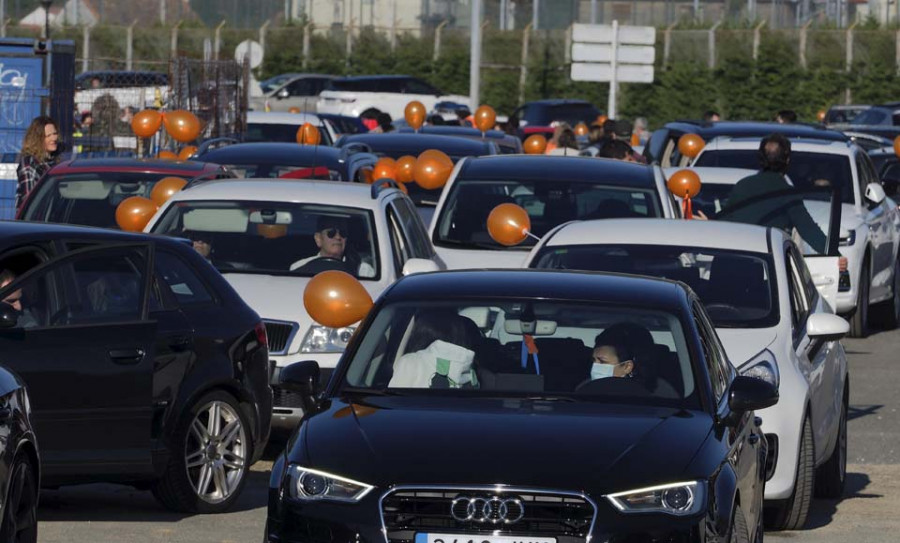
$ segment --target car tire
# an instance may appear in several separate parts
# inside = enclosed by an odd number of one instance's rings
[[[868,262],[863,267],[859,276],[859,285],[856,309],[850,321],[850,336],[856,338],[865,338],[868,333],[869,299],[869,290],[871,281]]]
[[[9,483],[0,533],[0,543],[36,543],[38,530],[37,518],[38,490],[36,472],[29,457],[23,453],[16,457],[10,470]]]
[[[734,509],[730,538],[728,539],[729,543],[750,543],[748,528],[746,518],[739,504]]]
[[[896,260],[894,264],[891,298],[880,306],[881,321],[884,323],[885,329],[890,330],[897,328],[900,324],[900,260]]]
[[[842,403],[837,440],[833,452],[825,463],[818,468],[816,475],[816,497],[831,499],[837,499],[842,496],[846,480],[847,442],[847,427],[848,399],[845,393]]]
[[[166,507],[175,511],[194,513],[220,513],[228,510],[238,498],[246,481],[253,452],[249,424],[235,398],[225,391],[213,391],[200,398],[181,417],[174,433],[169,462],[161,479],[153,485],[153,495]]]
[[[766,528],[774,530],[797,530],[803,528],[807,520],[814,487],[815,467],[814,447],[810,417],[807,416],[804,421],[799,450],[793,494],[787,499],[766,508]]]

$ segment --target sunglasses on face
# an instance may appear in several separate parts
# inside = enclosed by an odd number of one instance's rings
[[[334,227],[322,231],[330,239],[334,239],[339,233],[342,238],[347,238],[347,230],[343,228],[335,228]]]

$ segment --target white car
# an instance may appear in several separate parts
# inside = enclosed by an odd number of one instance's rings
[[[459,95],[447,95],[423,80],[414,77],[402,75],[366,76],[350,77],[332,80],[327,88],[320,93],[316,112],[352,116],[356,117],[369,112],[386,112],[393,118],[403,118],[406,105],[412,101],[420,101],[425,107],[426,111],[432,111],[439,102],[452,102],[469,106],[469,97]]]
[[[301,74],[285,74],[260,83],[262,96],[249,99],[249,109],[256,111],[287,112],[296,107],[302,111],[315,111],[318,96],[335,76],[320,74]]]
[[[247,115],[247,127],[243,138],[243,142],[296,142],[296,132],[304,123],[310,123],[319,130],[322,145],[332,146],[338,137],[331,123],[313,114],[305,113],[297,113],[250,111]]]
[[[431,240],[450,269],[479,268],[516,268],[522,265],[534,240],[530,237],[517,247],[505,247],[493,241],[488,232],[486,221],[491,211],[500,203],[514,203],[527,210],[531,223],[531,234],[541,236],[557,225],[577,219],[628,217],[681,217],[680,208],[666,188],[666,181],[660,167],[607,159],[538,155],[500,155],[485,157],[469,157],[458,162],[442,192],[430,226]]]
[[[792,139],[791,161],[787,175],[799,190],[811,186],[819,179],[824,179],[841,188],[842,203],[840,253],[848,259],[848,274],[841,277],[836,303],[836,311],[851,320],[851,335],[862,338],[867,334],[869,326],[869,309],[871,304],[883,303],[884,324],[891,328],[896,327],[900,318],[900,262],[897,257],[900,246],[900,213],[894,200],[886,197],[878,175],[868,155],[854,143],[801,139]],[[717,138],[707,144],[692,165],[698,167],[756,168],[759,138]]]
[[[412,273],[444,269],[409,198],[397,189],[353,183],[278,179],[233,179],[202,182],[187,187],[170,198],[151,220],[144,231],[194,239],[199,252],[208,251],[208,259],[266,323],[275,396],[272,424],[274,428],[293,429],[302,414],[300,397],[277,386],[280,369],[293,362],[315,358],[324,369],[323,383],[329,378],[356,327],[334,329],[316,325],[303,307],[303,291],[312,276],[327,269],[338,269],[356,275],[374,299],[400,276]],[[335,242],[344,239],[344,260],[323,257],[317,245]]]
[[[645,220],[626,219],[573,222],[548,233],[530,254],[526,267],[599,271],[657,276],[684,282],[698,294],[729,357],[740,373],[767,380],[779,387],[780,399],[776,405],[758,412],[769,448],[765,494],[772,528],[797,529],[805,523],[814,486],[819,496],[839,498],[845,481],[847,433],[846,424],[849,390],[848,365],[839,338],[850,330],[847,322],[832,313],[815,288],[801,252],[788,234],[780,229],[728,222]],[[837,275],[837,257],[814,257],[830,261]],[[664,378],[667,369],[661,364],[658,371]],[[656,361],[665,358],[653,353]]]

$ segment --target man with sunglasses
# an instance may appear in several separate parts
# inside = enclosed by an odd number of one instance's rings
[[[23,308],[22,301],[22,290],[20,287],[3,298],[2,302],[13,309],[17,314],[18,318],[16,327],[29,328],[37,325],[36,321],[29,311]],[[0,289],[4,288],[15,280],[16,274],[10,270],[3,270],[0,274]]]
[[[348,242],[349,231],[347,223],[343,218],[333,216],[323,215],[318,218],[316,231],[313,237],[320,253],[300,260],[290,266],[291,271],[297,270],[317,259],[328,258],[339,260],[348,264],[354,264],[353,260],[348,259],[346,253]],[[377,274],[371,264],[360,260],[354,268],[357,277],[364,278],[371,278]]]

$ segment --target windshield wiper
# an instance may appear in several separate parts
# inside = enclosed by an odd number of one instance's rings
[[[532,396],[526,396],[522,398],[523,400],[536,401],[560,402],[573,403],[579,401],[574,398],[569,396],[557,395],[534,395]]]
[[[503,249],[503,247],[498,245],[494,245],[486,243],[482,243],[467,241],[443,239],[437,241],[438,246],[443,244],[474,248],[494,250]]]

